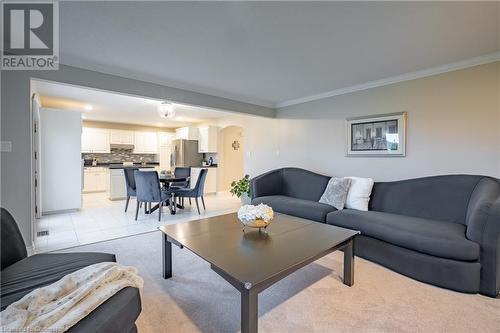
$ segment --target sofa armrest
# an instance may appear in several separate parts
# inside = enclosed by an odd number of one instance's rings
[[[467,232],[467,237],[472,240],[476,241],[480,246],[480,257],[481,269],[480,292],[491,297],[496,297],[500,291],[500,197],[495,200],[489,200],[482,202],[474,207],[475,211],[477,215],[481,214],[484,217],[481,219],[477,218],[472,221],[468,221]]]
[[[136,332],[135,323],[142,310],[141,298],[139,289],[132,287],[126,287],[118,292],[96,308],[85,317],[69,329],[67,333],[85,333],[89,332],[100,333],[113,333]]]
[[[278,170],[273,170],[256,177],[251,180],[250,197],[253,199],[257,197],[267,196],[274,195],[278,195],[282,193],[282,169],[276,169]]]

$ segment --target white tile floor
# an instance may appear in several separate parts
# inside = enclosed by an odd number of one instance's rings
[[[161,222],[158,221],[158,211],[148,216],[141,209],[137,222],[134,218],[135,214],[136,201],[131,199],[128,212],[124,213],[125,200],[110,201],[105,193],[93,193],[83,194],[83,208],[77,212],[44,216],[37,221],[37,231],[48,230],[50,235],[36,238],[35,243],[35,253],[58,250],[70,247],[102,241],[141,233],[155,231],[160,225],[184,222],[204,217],[214,216],[236,211],[241,205],[239,200],[226,192],[205,196],[207,210],[198,215],[195,203],[191,207],[186,199],[186,209],[177,209],[177,215],[170,215],[168,209],[164,208]]]

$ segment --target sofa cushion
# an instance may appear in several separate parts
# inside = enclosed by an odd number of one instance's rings
[[[324,223],[326,221],[326,217],[328,213],[335,211],[335,208],[329,205],[317,202],[278,195],[274,196],[269,196],[259,197],[252,200],[252,204],[258,204],[263,203],[269,205],[275,211],[286,214],[308,219]]]
[[[431,255],[444,258],[467,261],[475,261],[479,259],[479,245],[466,239],[465,235],[466,229],[464,225],[456,223],[437,221],[382,212],[370,211],[365,212],[347,209],[328,214],[326,223],[360,231],[362,235],[372,237],[399,246]]]
[[[2,310],[10,304],[20,299],[34,289],[45,286],[57,281],[66,275],[85,267],[96,263],[105,262],[116,262],[115,255],[103,253],[62,253],[60,254],[39,254],[28,257],[6,268],[1,271],[1,278],[0,301]]]

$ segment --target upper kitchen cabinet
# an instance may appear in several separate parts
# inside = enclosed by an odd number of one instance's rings
[[[159,170],[170,170],[172,166],[171,163],[171,150],[172,140],[175,139],[175,133],[158,132],[159,140],[159,163],[160,161]]]
[[[132,145],[134,144],[134,136],[135,136],[133,131],[121,130],[111,130],[110,133],[110,142],[111,144]]]
[[[191,126],[189,127],[184,127],[176,129],[176,139],[194,140],[198,140],[198,128],[196,127]]]
[[[156,132],[135,132],[134,153],[147,154],[158,154],[158,137]]]
[[[218,128],[215,126],[203,126],[198,128],[198,136],[199,134],[198,141],[199,141],[198,145],[198,149],[200,153],[213,153],[217,152],[217,145],[218,137],[217,139],[218,132]]]
[[[87,153],[110,153],[110,135],[109,130],[105,129],[94,128],[90,128],[84,127],[82,130],[82,152]]]
[[[159,139],[159,143],[160,147],[168,147],[171,145],[171,141],[176,138],[175,137],[174,133],[160,132],[158,133]]]

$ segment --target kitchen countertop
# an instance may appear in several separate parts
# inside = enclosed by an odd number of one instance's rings
[[[216,164],[208,166],[189,166],[192,168],[216,168],[219,166]]]
[[[115,164],[111,164],[107,167],[110,169],[119,169],[138,168],[153,168],[157,165],[148,164],[144,165],[137,164],[131,165],[123,165]]]
[[[117,163],[98,163],[96,166],[88,165],[83,166],[86,168],[94,168],[99,167],[104,168],[115,169],[136,168],[154,168],[154,167],[159,165],[159,163],[148,163],[144,165],[140,163],[134,163],[134,165],[124,165]]]

